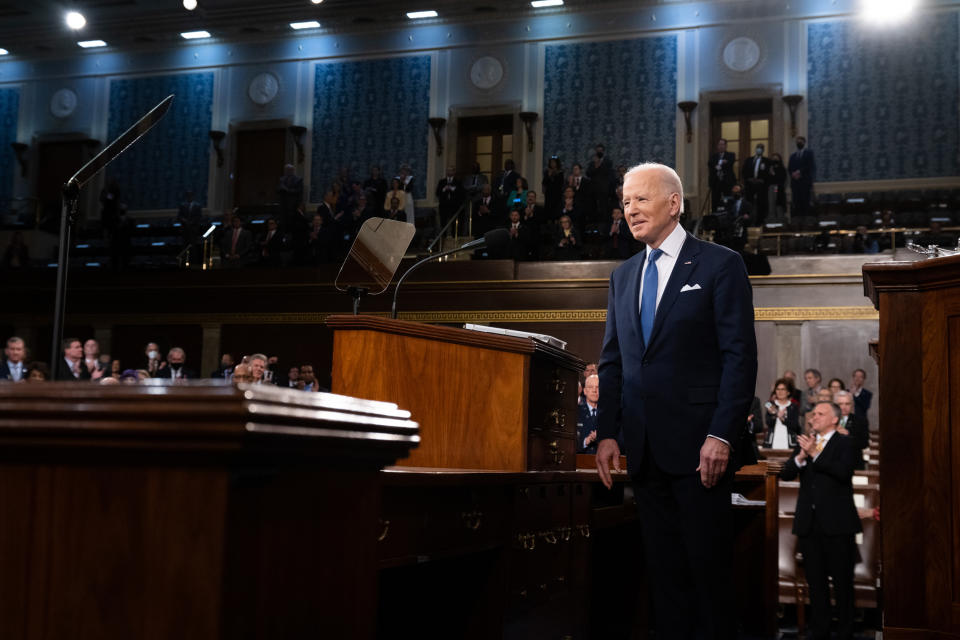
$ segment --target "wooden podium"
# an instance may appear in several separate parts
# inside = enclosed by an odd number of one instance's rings
[[[336,393],[397,403],[412,412],[420,425],[422,444],[400,463],[405,466],[510,471],[575,469],[578,373],[584,369],[584,362],[572,354],[535,340],[361,315],[329,317],[327,323],[334,331],[332,390]]]
[[[879,417],[883,443],[879,453],[884,476],[881,516],[883,543],[884,603],[884,638],[960,638],[960,256],[912,262],[867,264],[863,267],[865,291],[880,312],[878,355],[880,400]]]
[[[106,386],[71,383],[0,384],[0,638],[146,639],[373,638],[375,629],[378,523],[381,468],[404,455],[417,440],[417,430],[408,413],[388,404],[260,386]]]

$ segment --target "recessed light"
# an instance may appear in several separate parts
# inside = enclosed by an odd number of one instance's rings
[[[438,16],[437,12],[433,10],[427,10],[423,11],[419,11],[409,12],[405,15],[410,19],[414,19],[433,18]]]
[[[531,6],[535,8],[540,8],[558,6],[562,6],[565,2],[562,0],[531,0]]]
[[[92,48],[103,47],[108,46],[106,42],[102,40],[91,40],[87,41],[81,41],[77,42],[78,46],[85,48]]]
[[[293,29],[296,30],[315,28],[319,28],[321,26],[319,22],[315,21],[305,21],[301,22],[293,22],[288,25]]]
[[[9,51],[5,49],[1,48],[0,49],[0,56],[9,54]]]
[[[322,0],[311,0],[311,3],[316,5],[319,4],[320,4],[324,1]]]
[[[193,11],[197,8],[198,4],[197,0],[183,0],[182,4],[185,9],[189,11]]]
[[[82,29],[86,23],[85,17],[81,13],[74,11],[66,13],[65,20],[68,27],[74,30]]]
[[[198,31],[182,32],[181,37],[185,39],[199,39],[210,38],[211,34],[207,31],[203,30]]]

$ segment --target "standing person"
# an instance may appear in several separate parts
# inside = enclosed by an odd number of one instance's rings
[[[783,163],[782,158],[779,153],[772,153],[770,157],[767,181],[768,179],[769,189],[768,194],[769,210],[774,213],[777,218],[781,218],[786,210],[786,202],[785,198],[787,173]]]
[[[611,160],[605,153],[605,146],[597,143],[594,155],[588,164],[586,174],[593,184],[593,195],[595,199],[594,212],[602,220],[608,216],[611,210],[610,197],[613,192],[615,177],[614,170]]]
[[[404,203],[403,207],[407,215],[406,217],[407,221],[412,223],[415,218],[415,202],[414,193],[415,181],[409,164],[404,163],[400,166],[397,178],[401,187],[405,194]]]
[[[388,187],[386,180],[382,177],[380,166],[373,165],[371,169],[370,177],[363,183],[363,188],[372,207],[378,210],[386,208],[387,204],[385,200]]]
[[[611,275],[605,333],[599,366],[600,389],[597,466],[603,485],[612,487],[610,465],[619,470],[620,449],[615,438],[622,428],[630,475],[634,481],[656,619],[657,638],[730,638],[734,636],[732,568],[733,531],[731,496],[734,466],[730,464],[731,445],[742,433],[754,394],[757,369],[757,355],[751,287],[741,257],[725,247],[701,241],[685,232],[678,222],[683,209],[683,188],[677,172],[664,165],[647,162],[626,173],[623,189],[624,210],[634,238],[647,245],[646,249],[625,262]]]
[[[768,193],[769,161],[764,155],[765,145],[757,143],[755,150],[755,155],[743,161],[741,167],[741,180],[744,186],[744,196],[756,213],[755,225],[762,226],[766,220],[768,208]]]
[[[65,338],[62,343],[62,356],[65,362],[59,366],[55,380],[80,381],[90,380],[90,373],[83,364],[83,347],[81,341],[76,338]]]
[[[835,431],[842,411],[835,405],[825,401],[816,405],[811,411],[814,434],[798,436],[798,445],[780,473],[780,478],[787,481],[801,478],[792,533],[798,536],[798,548],[803,554],[805,571],[810,593],[811,613],[810,629],[815,640],[829,640],[831,614],[829,576],[833,579],[836,613],[839,622],[838,637],[847,640],[853,639],[854,587],[854,569],[857,555],[855,537],[862,529],[853,498],[852,482],[857,452],[853,439]]]
[[[457,213],[465,198],[465,192],[462,185],[462,181],[456,177],[455,167],[449,165],[446,170],[446,175],[438,183],[435,191],[438,202],[438,211],[441,226],[445,224],[453,215]]]
[[[872,402],[872,392],[863,386],[867,376],[865,370],[859,368],[853,371],[851,382],[850,389],[854,399],[855,413],[867,420],[869,410]]]
[[[727,151],[727,140],[721,137],[717,143],[717,151],[709,157],[708,165],[709,177],[709,185],[711,193],[711,204],[713,213],[718,211],[723,201],[724,197],[729,195],[736,180],[734,172],[735,154]]]
[[[23,339],[16,336],[8,338],[4,351],[5,358],[0,360],[0,383],[5,382],[19,382],[26,378],[27,368],[24,360],[26,355],[25,343]]]
[[[552,221],[558,218],[560,210],[563,204],[563,192],[565,187],[563,170],[558,157],[553,155],[548,161],[547,167],[544,171],[542,182],[542,188],[544,196],[544,206],[547,218]]]
[[[796,438],[800,434],[799,407],[790,396],[791,385],[786,378],[780,378],[775,382],[774,397],[765,404],[766,412],[765,420],[767,431],[764,441],[764,448],[785,449],[791,449],[796,446]]]
[[[790,155],[788,169],[791,179],[792,207],[791,215],[801,216],[808,215],[811,203],[813,183],[815,178],[815,159],[812,150],[806,148],[806,139],[802,136],[797,136],[796,141],[797,151]]]

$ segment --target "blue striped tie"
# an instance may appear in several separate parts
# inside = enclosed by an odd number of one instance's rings
[[[649,263],[644,274],[643,281],[642,296],[640,313],[641,317],[641,328],[645,346],[648,345],[655,319],[658,285],[658,270],[655,262],[663,252],[659,249],[654,249],[649,252],[648,259]]]

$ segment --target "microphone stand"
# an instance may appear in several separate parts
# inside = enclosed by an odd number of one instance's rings
[[[51,378],[57,380],[59,372],[64,363],[61,350],[63,337],[68,266],[72,229],[77,217],[80,188],[112,161],[138,140],[158,122],[168,111],[174,97],[170,95],[162,101],[136,123],[88,162],[63,185],[62,192],[62,206],[60,223],[58,256],[51,353]]]
[[[397,319],[397,297],[400,286],[405,279],[414,271],[427,262],[437,259],[468,249],[476,248],[476,246],[461,246],[429,256],[420,260],[409,268],[398,281],[395,288],[392,302],[391,313],[392,319]]]

